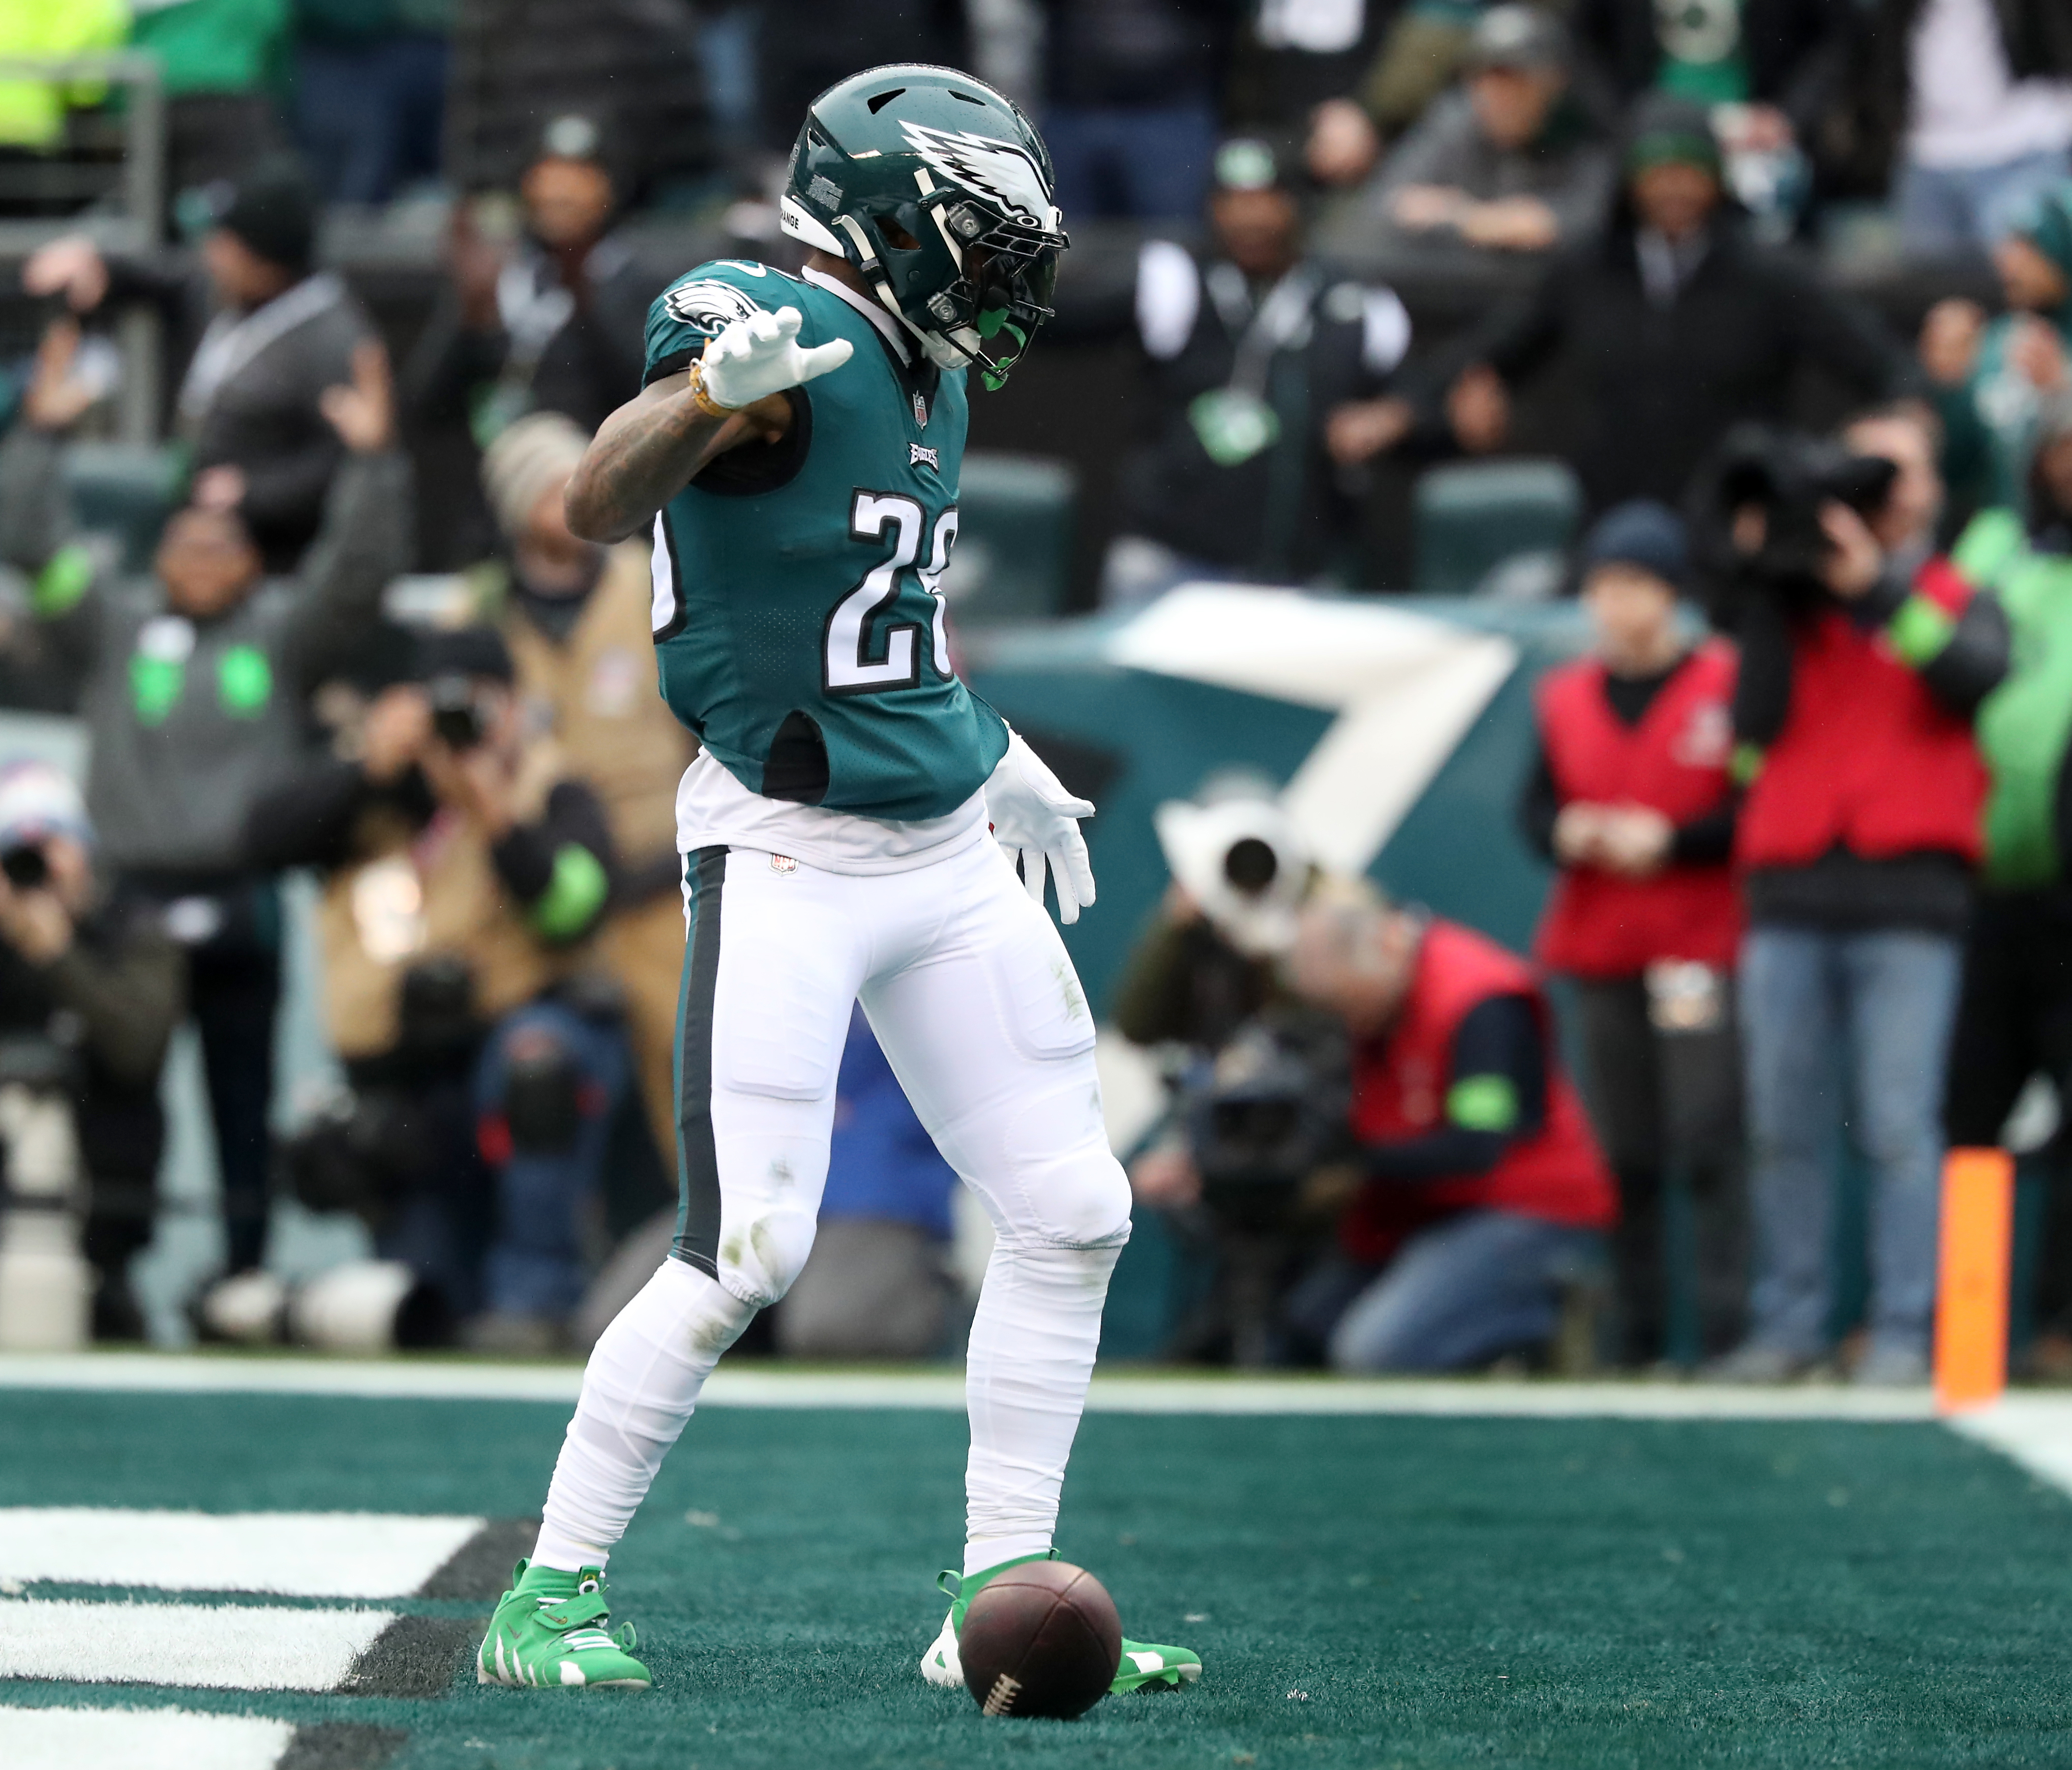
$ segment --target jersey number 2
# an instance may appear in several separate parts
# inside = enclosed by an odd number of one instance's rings
[[[874,630],[874,618],[897,597],[900,573],[917,565],[927,515],[918,500],[901,495],[857,491],[852,511],[851,535],[858,540],[882,540],[889,527],[894,531],[892,552],[836,606],[827,622],[824,657],[824,688],[829,693],[869,693],[919,685],[918,622],[905,622]],[[942,580],[958,529],[958,513],[953,507],[936,518],[927,562],[916,574],[935,603],[931,626],[932,663],[938,676],[951,676]]]

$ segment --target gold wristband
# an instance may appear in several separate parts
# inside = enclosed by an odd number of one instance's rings
[[[705,384],[702,360],[694,359],[688,368],[688,388],[695,409],[701,414],[713,418],[724,420],[741,409],[724,405],[713,399]]]

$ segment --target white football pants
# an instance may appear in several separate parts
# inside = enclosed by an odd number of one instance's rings
[[[996,844],[985,839],[943,860],[895,874],[841,875],[750,849],[705,848],[688,857],[690,917],[678,1036],[678,1152],[682,1202],[673,1255],[608,1329],[593,1352],[547,1501],[537,1559],[570,1570],[604,1563],[690,1415],[705,1378],[758,1308],[781,1299],[807,1259],[826,1174],[837,1075],[853,1004],[859,998],[896,1075],[944,1156],[981,1198],[997,1234],[968,1348],[968,1543],[995,1562],[1050,1546],[1065,1468],[1094,1361],[1108,1280],[1128,1231],[1129,1187],[1104,1135],[1091,1012],[1061,939]]]

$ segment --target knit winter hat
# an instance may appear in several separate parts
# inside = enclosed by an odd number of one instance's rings
[[[537,412],[516,421],[497,437],[484,455],[481,473],[487,497],[505,536],[516,539],[522,532],[543,495],[565,483],[581,461],[590,439],[569,417],[558,413]]]
[[[317,219],[316,196],[297,162],[279,157],[263,162],[221,191],[213,203],[215,224],[236,236],[258,257],[293,271],[306,270],[313,257]]]
[[[1634,108],[1627,129],[1625,165],[1628,173],[1638,172],[1655,166],[1672,163],[1696,166],[1718,178],[1722,173],[1722,157],[1707,109],[1693,101],[1664,92],[1653,92],[1642,98]]]
[[[1680,590],[1686,585],[1688,572],[1688,544],[1684,522],[1675,513],[1659,502],[1641,499],[1619,504],[1599,519],[1587,534],[1581,549],[1581,566],[1585,573],[1600,564],[1618,563],[1638,566]]]

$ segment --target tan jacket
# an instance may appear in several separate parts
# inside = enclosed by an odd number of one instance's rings
[[[588,782],[605,805],[620,866],[627,869],[676,852],[675,796],[682,774],[697,753],[697,742],[662,701],[650,625],[652,600],[648,548],[631,540],[615,547],[575,627],[562,643],[553,642],[514,607],[508,609],[501,624],[516,665],[521,692],[543,711],[570,770]]]
[[[384,1053],[397,1041],[401,980],[410,967],[438,955],[464,957],[473,974],[475,1012],[490,1021],[524,1004],[569,974],[584,956],[584,945],[555,946],[537,934],[495,870],[487,832],[458,813],[444,810],[419,832],[386,814],[368,819],[361,831],[363,859],[339,871],[331,880],[318,912],[329,1033],[338,1053],[349,1060]],[[517,778],[512,810],[520,822],[538,819],[555,784],[573,772],[553,743],[539,739],[528,749]]]

